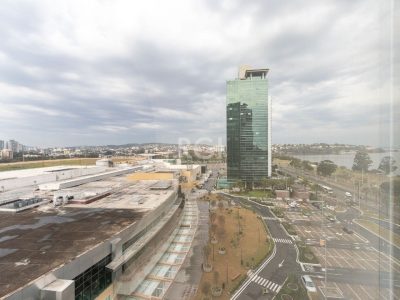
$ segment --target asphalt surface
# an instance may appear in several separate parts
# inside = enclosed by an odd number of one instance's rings
[[[360,216],[360,210],[350,207],[346,212],[342,213],[337,213],[336,218],[344,224],[348,228],[356,232],[363,237],[368,240],[370,245],[380,252],[382,252],[393,257],[400,258],[400,248],[394,245],[372,233],[368,230],[353,221]]]
[[[259,268],[249,273],[249,277],[232,297],[231,300],[268,299],[272,299],[277,293],[285,281],[288,275],[292,273],[299,275],[308,274],[323,281],[327,275],[327,283],[332,282],[361,285],[375,286],[378,288],[387,288],[400,287],[400,274],[383,271],[358,270],[353,268],[337,267],[327,268],[307,266],[306,271],[302,271],[299,263],[296,262],[297,254],[295,246],[279,222],[270,211],[268,207],[259,204],[240,197],[228,196],[235,202],[250,206],[263,218],[272,236],[276,241],[274,250],[267,262]],[[364,239],[364,242],[356,243],[338,240],[326,242],[327,248],[344,249],[354,251],[360,250],[369,251],[378,251],[392,257],[400,258],[400,249],[355,223],[354,220],[360,216],[360,211],[353,207],[349,207],[346,212],[336,214],[337,219],[345,226],[356,233]],[[345,194],[348,190],[328,184],[323,181],[317,181],[311,178],[318,183],[330,185],[337,196],[336,200],[345,199]],[[203,188],[209,191],[213,190],[217,179],[218,170],[214,169],[212,175],[205,184]],[[391,229],[395,232],[400,229],[386,221],[380,221],[381,225],[385,228]],[[315,246],[320,243],[318,239],[309,239],[305,242],[311,246]],[[313,225],[312,221],[305,221],[304,224]],[[269,294],[262,294],[266,287]],[[303,221],[298,221],[293,224],[302,224]],[[379,222],[379,220],[371,218],[372,220]]]
[[[357,233],[368,240],[372,247],[373,247],[379,251],[397,258],[400,258],[400,248],[377,236],[361,226],[355,223],[353,219],[357,219],[361,214],[359,210],[351,206],[345,213],[337,213],[336,217],[344,224],[350,229]],[[326,184],[331,186],[333,191],[337,196],[337,200],[345,198],[345,194],[348,190],[344,188],[336,186],[331,183],[323,181],[309,174],[305,174],[311,181],[321,184]],[[377,223],[383,225],[385,229],[391,230],[395,233],[400,233],[400,226],[391,226],[390,222],[384,220],[380,221],[372,218],[368,218]],[[284,168],[283,171],[290,175],[301,175],[294,171]],[[371,209],[377,210],[377,207],[371,207]]]
[[[246,283],[239,288],[237,293],[233,295],[231,299],[238,299],[242,300],[255,299],[272,299],[277,293],[284,283],[287,277],[291,273],[297,273],[301,272],[300,266],[296,261],[297,256],[294,244],[283,228],[280,224],[279,220],[275,219],[274,215],[270,212],[269,208],[251,201],[248,201],[240,197],[228,196],[235,202],[239,203],[240,202],[246,205],[250,205],[265,221],[272,237],[275,241],[276,252],[272,254],[270,261],[259,269],[249,275],[249,282],[246,286]],[[263,294],[263,288],[267,288],[269,294]]]

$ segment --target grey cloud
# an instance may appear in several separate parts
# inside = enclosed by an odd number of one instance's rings
[[[237,44],[227,38],[220,27],[213,29],[228,48],[214,49],[210,46],[200,49],[175,45],[173,40],[168,43],[159,42],[156,36],[139,36],[125,42],[126,52],[120,55],[104,52],[102,56],[89,57],[45,47],[46,34],[45,27],[46,16],[38,3],[10,1],[0,7],[0,33],[5,42],[0,47],[0,82],[19,88],[28,87],[54,96],[53,100],[14,95],[0,100],[0,105],[12,109],[17,104],[19,118],[5,123],[0,119],[0,127],[6,129],[0,138],[15,138],[25,143],[36,145],[61,145],[122,143],[129,142],[176,142],[179,137],[197,138],[201,136],[210,136],[215,140],[224,135],[225,113],[224,109],[225,81],[235,77],[235,69],[241,63],[270,68],[270,92],[276,104],[292,105],[294,109],[285,110],[284,115],[276,119],[280,123],[274,123],[274,141],[290,142],[291,137],[287,133],[287,128],[295,128],[302,133],[303,142],[314,141],[306,133],[316,126],[323,132],[323,127],[330,133],[332,127],[339,131],[344,127],[357,128],[367,123],[365,115],[378,114],[373,112],[374,106],[360,107],[348,114],[332,106],[341,96],[342,86],[330,86],[325,90],[325,84],[330,81],[345,82],[351,79],[349,86],[366,83],[371,92],[383,83],[371,76],[379,61],[369,59],[386,51],[375,44],[352,44],[351,38],[356,36],[363,40],[366,32],[347,32],[335,26],[342,20],[352,18],[361,22],[370,15],[356,15],[372,5],[372,1],[329,1],[325,4],[318,1],[292,1],[288,4],[281,1],[230,2],[228,8],[218,1],[207,1],[208,15],[222,21],[228,28],[246,17],[250,20],[250,30],[248,36],[243,36]],[[296,19],[296,14],[310,11],[317,6],[326,6],[326,17],[312,28],[303,25],[299,17],[297,28],[287,23],[288,16]],[[61,32],[70,38],[74,36],[68,31],[71,19],[67,17],[60,19]],[[331,141],[349,142],[348,137],[334,136]],[[270,23],[278,27],[272,35],[269,30]],[[27,109],[27,105],[35,105],[40,109]],[[364,132],[365,143],[368,143],[368,132]],[[63,112],[52,116],[51,111]],[[371,11],[371,16],[376,17],[375,12]],[[364,97],[357,94],[353,97]]]

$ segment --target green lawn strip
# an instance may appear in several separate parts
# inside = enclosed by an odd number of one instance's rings
[[[281,208],[275,207],[270,210],[279,218],[284,218],[285,214],[284,216],[284,210]]]
[[[276,296],[275,299],[279,300],[284,299],[286,299],[281,297],[284,295],[288,295],[292,297],[292,299],[297,300],[301,300],[308,299],[308,295],[306,290],[301,282],[300,278],[293,274],[289,274],[289,275],[284,285]],[[294,288],[297,287],[297,289]]]
[[[14,163],[0,164],[0,171],[9,171],[26,169],[30,169],[48,167],[66,165],[94,165],[96,160],[96,159],[91,158],[89,159],[74,159],[56,160],[40,161],[36,162],[22,163]]]
[[[268,249],[265,255],[259,257],[258,260],[256,257],[255,264],[255,265],[253,269],[256,269],[271,253],[274,247],[274,242],[272,238],[268,228],[264,220],[261,219],[268,237],[268,239],[266,242],[268,246]]]
[[[267,190],[268,191],[262,190],[252,190],[248,191],[244,191],[233,193],[234,194],[247,197],[263,198],[268,197],[266,198],[270,198],[273,196],[271,191]]]
[[[246,274],[243,274],[241,275],[237,278],[234,280],[232,288],[230,290],[230,294],[234,294],[235,291],[242,285],[245,280],[246,280],[247,276]]]
[[[365,227],[372,232],[381,237],[389,241],[392,241],[393,244],[400,247],[400,237],[398,234],[394,233],[379,225],[371,221],[363,219],[359,219],[355,221],[361,225]]]

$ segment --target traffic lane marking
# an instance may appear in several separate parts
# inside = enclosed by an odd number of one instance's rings
[[[366,258],[358,253],[358,251],[353,251],[353,254],[358,257],[358,259],[364,261],[362,262],[370,266],[371,269],[377,271],[379,267],[379,265],[376,265],[376,261],[375,260],[371,260],[371,262],[367,255]],[[357,260],[357,259],[355,260],[356,262]],[[366,269],[368,269],[367,267]]]
[[[362,300],[354,290],[351,286],[352,285],[346,284],[346,288],[347,286],[348,288],[351,292],[352,296],[353,295],[360,300]]]
[[[367,291],[366,290],[362,285],[359,286],[360,288],[369,299],[373,299],[373,297],[371,297],[370,293]]]
[[[327,265],[332,266],[330,267],[336,266],[346,268],[350,267],[356,269],[368,270],[372,270],[377,271],[379,266],[379,261],[362,256],[363,253],[359,251],[352,251],[360,254],[356,257],[350,257],[346,254],[347,250],[331,249],[327,248],[326,255]],[[311,248],[320,260],[321,262],[325,262],[325,249],[317,247],[311,247]]]

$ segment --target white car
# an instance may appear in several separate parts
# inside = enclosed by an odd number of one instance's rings
[[[352,196],[353,195],[349,192],[345,192],[345,196],[351,198]]]
[[[307,291],[311,292],[315,292],[317,291],[316,287],[314,283],[309,275],[303,275],[301,278],[304,285],[307,290]]]

